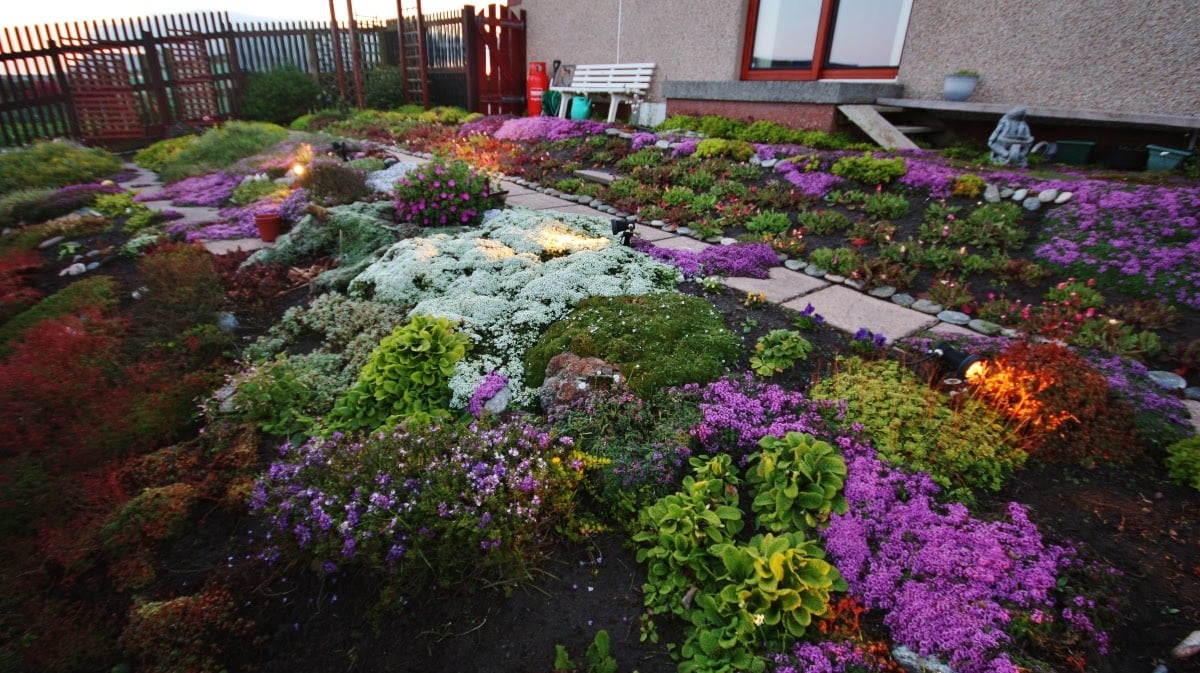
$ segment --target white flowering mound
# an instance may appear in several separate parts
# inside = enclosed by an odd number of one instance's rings
[[[464,407],[479,381],[492,370],[507,376],[516,402],[531,401],[537,392],[524,387],[523,355],[550,323],[566,315],[579,301],[591,296],[639,295],[672,289],[677,271],[615,242],[608,221],[578,215],[511,209],[490,212],[480,226],[454,235],[443,234],[400,241],[352,281],[350,295],[414,307],[409,315],[426,314],[461,321],[461,329],[471,336],[475,348],[458,364],[450,382],[453,406]]]
[[[366,177],[366,184],[373,192],[390,194],[394,193],[396,181],[417,167],[416,163],[398,162],[384,169],[369,172]]]

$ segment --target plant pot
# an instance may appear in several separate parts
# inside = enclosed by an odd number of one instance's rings
[[[1147,164],[1148,151],[1144,148],[1140,149],[1135,149],[1119,147],[1113,147],[1108,150],[1106,158],[1106,163],[1111,169],[1135,171],[1144,170]]]
[[[946,101],[966,101],[972,94],[977,84],[979,78],[978,75],[956,74],[946,75],[944,82],[943,96]]]
[[[282,225],[279,213],[266,213],[264,214],[255,214],[255,223],[258,229],[260,239],[264,242],[274,242],[280,234]]]
[[[1081,141],[1061,140],[1055,142],[1055,152],[1054,157],[1056,161],[1065,164],[1078,166],[1086,163],[1089,159],[1093,149],[1096,143],[1091,141]]]
[[[1147,145],[1148,154],[1147,169],[1153,171],[1171,171],[1176,169],[1182,161],[1186,159],[1193,154],[1189,151],[1154,145]]]

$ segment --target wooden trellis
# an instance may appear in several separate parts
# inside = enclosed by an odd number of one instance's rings
[[[129,53],[126,49],[100,49],[91,51],[65,54],[66,69],[81,135],[86,142],[102,144],[145,137],[146,131],[139,110],[138,99],[133,87],[128,63]]]

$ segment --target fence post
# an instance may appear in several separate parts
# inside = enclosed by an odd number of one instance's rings
[[[480,112],[480,85],[481,65],[478,53],[479,49],[479,39],[475,22],[475,6],[466,4],[462,9],[464,51],[466,71],[467,112]]]
[[[341,44],[336,16],[336,12],[334,0],[329,0],[331,34],[334,62],[338,85],[339,93],[339,107],[345,106],[347,98],[345,71],[342,55]]]
[[[65,103],[70,134],[73,138],[82,138],[82,132],[74,102],[74,97],[64,68],[61,61],[62,49],[57,45],[56,41],[51,39],[47,43],[54,69],[54,75],[60,89],[65,97]]]
[[[352,0],[346,0],[346,5],[349,18],[349,32],[351,59],[355,89],[355,96],[357,109],[364,109],[363,78],[362,66],[359,48],[359,40],[352,5]]]
[[[147,70],[147,83],[153,93],[158,109],[158,116],[161,122],[160,132],[165,131],[174,120],[169,98],[163,76],[163,71],[154,37],[149,31],[143,30],[141,34],[142,47],[146,56]]]
[[[237,36],[229,19],[227,12],[222,15],[222,31],[224,35],[226,46],[230,84],[228,107],[230,116],[235,118],[240,116],[242,95],[244,84],[245,74],[241,66],[238,51]]]

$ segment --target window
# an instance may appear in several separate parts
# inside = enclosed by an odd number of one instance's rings
[[[809,80],[835,78],[892,79],[897,73],[912,0],[751,0],[747,22],[742,78],[749,80]]]

